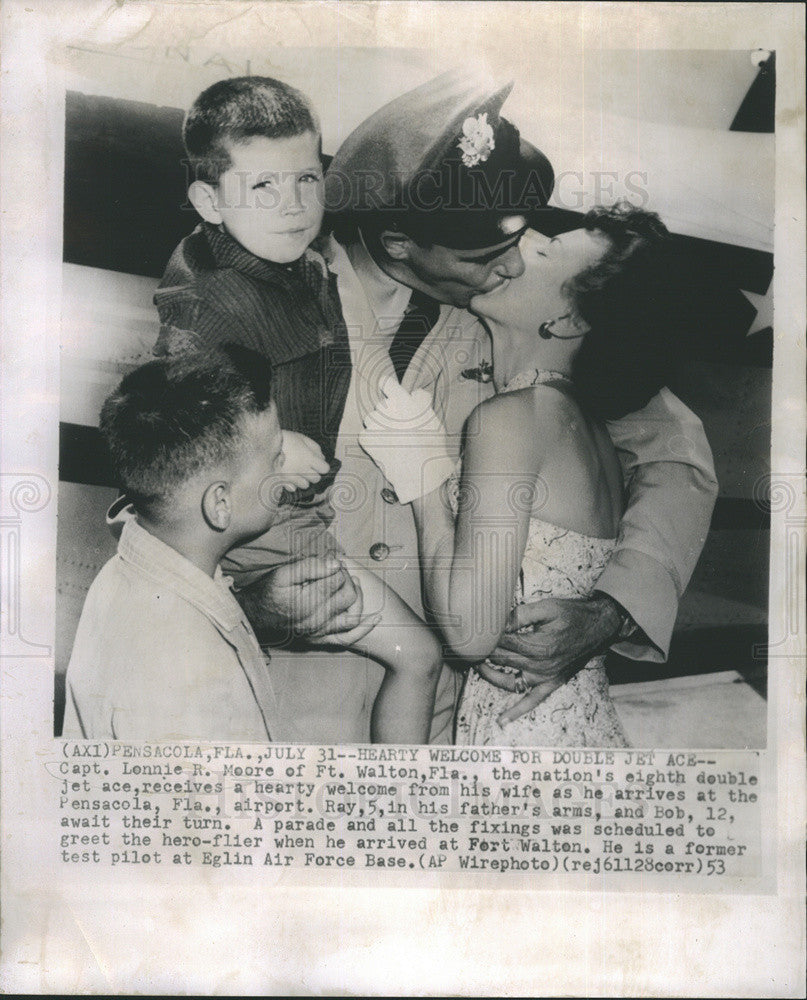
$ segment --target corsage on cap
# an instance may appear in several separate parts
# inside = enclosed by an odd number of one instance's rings
[[[423,241],[458,249],[469,249],[496,245],[527,225],[527,217],[546,206],[554,184],[553,166],[542,152],[521,137],[517,128],[499,113],[514,84],[491,83],[465,70],[448,72],[389,102],[351,132],[333,158],[326,176],[326,206],[330,212],[355,217],[359,224],[370,214],[383,216],[383,225],[392,228],[405,223],[406,231],[423,237]]]

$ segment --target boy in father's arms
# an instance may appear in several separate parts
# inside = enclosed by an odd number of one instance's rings
[[[169,353],[189,345],[208,347],[234,341],[259,352],[274,365],[274,397],[282,427],[312,437],[331,462],[345,394],[334,371],[341,367],[346,381],[350,375],[346,337],[338,296],[322,255],[311,245],[319,233],[323,215],[323,172],[319,123],[307,97],[293,88],[272,78],[246,77],[222,80],[201,93],[185,116],[183,139],[194,178],[187,195],[203,221],[174,251],[154,299],[162,323],[155,354]]]
[[[146,740],[197,739],[265,742],[277,731],[278,707],[272,686],[270,666],[218,563],[228,550],[266,531],[274,522],[280,493],[291,485],[310,486],[328,467],[320,458],[284,474],[283,436],[271,396],[272,370],[266,359],[236,344],[205,352],[190,351],[149,363],[129,374],[103,405],[100,422],[117,478],[129,502],[116,555],[104,567],[88,591],[66,676],[65,737]],[[341,644],[358,642],[388,670],[373,712],[373,739],[391,742],[423,742],[427,736],[442,655],[434,636],[392,592],[383,593],[381,582],[357,570],[367,592],[384,612],[333,640]]]
[[[338,468],[333,456],[351,374],[349,347],[336,285],[316,242],[323,216],[323,171],[319,120],[306,95],[284,83],[264,76],[220,80],[201,93],[187,112],[182,135],[193,176],[187,195],[203,221],[174,251],[154,299],[162,325],[154,354],[162,355],[190,345],[211,346],[233,341],[255,350],[273,363],[275,400],[290,464],[309,461],[322,451],[332,470],[316,485],[317,496],[296,493],[293,504],[283,504],[270,547],[248,549],[238,561],[237,587],[246,587],[269,568],[306,555],[320,555],[336,546],[326,532],[334,514],[324,495]],[[330,610],[347,612],[342,621],[351,622],[361,606],[354,580],[344,571],[320,582],[331,591]],[[279,640],[287,623],[278,622]]]

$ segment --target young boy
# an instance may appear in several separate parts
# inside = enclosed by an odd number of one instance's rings
[[[207,347],[233,341],[255,350],[271,361],[274,369],[274,397],[282,427],[313,438],[331,462],[350,378],[348,342],[335,285],[322,255],[311,245],[319,233],[323,215],[323,173],[319,122],[307,97],[281,81],[263,77],[244,77],[220,80],[200,94],[186,115],[182,136],[194,178],[187,195],[203,221],[174,251],[154,298],[162,325],[155,353],[164,354],[191,343]]]
[[[323,172],[319,121],[313,108],[303,93],[274,78],[243,77],[220,80],[201,93],[188,111],[183,126],[183,139],[193,177],[187,195],[203,221],[174,251],[154,299],[162,324],[154,354],[172,353],[189,345],[211,346],[234,341],[256,351],[273,363],[273,390],[289,465],[309,460],[318,445],[331,467],[312,490],[294,493],[293,502],[282,505],[273,537],[239,552],[230,564],[237,588],[243,590],[274,566],[305,556],[319,556],[338,547],[328,530],[334,516],[327,491],[340,467],[334,453],[351,377],[350,351],[336,285],[315,242],[323,217]],[[345,573],[331,574],[332,591],[350,595],[353,591]],[[284,644],[293,636],[279,622],[274,644]],[[361,601],[344,609],[352,618]]]
[[[257,351],[273,363],[273,392],[283,433],[288,466],[296,466],[298,452],[306,460],[306,437],[320,447],[331,469],[308,493],[298,492],[280,508],[273,532],[232,553],[222,564],[232,573],[241,604],[275,627],[259,637],[279,647],[294,639],[287,617],[267,612],[262,581],[276,565],[292,566],[307,556],[320,557],[340,547],[329,531],[335,517],[329,488],[340,465],[334,455],[351,379],[351,355],[337,288],[316,240],[323,215],[323,178],[319,122],[304,94],[280,81],[262,76],[220,80],[199,95],[184,118],[183,139],[193,176],[187,196],[204,221],[175,249],[155,297],[162,325],[156,353],[169,353],[190,344],[209,346],[234,340]],[[293,707],[284,718],[292,723],[281,730],[287,739],[303,739],[310,731],[310,719],[322,716],[324,691],[338,691],[328,706],[327,740],[346,742],[344,732],[358,738],[352,722],[374,699],[378,675],[363,659],[306,657],[305,672],[291,657],[276,657],[277,697]],[[364,576],[340,569],[324,579],[321,560],[314,558],[318,579],[304,582],[310,593],[328,594],[312,605],[314,618],[335,608],[340,625],[356,622],[360,609],[372,607],[370,593],[353,585]],[[369,574],[368,585],[388,604],[392,599]],[[308,669],[321,680],[318,689],[308,685]]]
[[[268,663],[218,564],[229,549],[266,531],[275,520],[279,495],[291,483],[284,471],[283,436],[270,392],[273,371],[266,359],[236,344],[205,352],[190,351],[149,363],[129,374],[102,407],[101,424],[118,480],[130,502],[116,556],[102,569],[86,597],[66,678],[65,738],[152,740],[187,739],[266,741],[277,727],[278,711]],[[427,736],[442,654],[433,635],[392,591],[380,594],[381,583],[360,570],[361,582],[384,612],[337,639],[340,644],[358,642],[388,670],[374,708],[373,739],[392,742],[424,742]],[[296,467],[294,479],[310,486],[328,467],[324,461]]]

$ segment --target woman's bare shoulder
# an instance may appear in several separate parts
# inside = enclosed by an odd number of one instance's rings
[[[547,434],[555,427],[560,431],[567,419],[584,418],[584,414],[576,400],[567,392],[546,384],[540,384],[499,394],[481,404],[477,409],[481,411],[482,419],[489,423],[514,419],[539,420]]]
[[[534,405],[530,394],[533,390],[527,389],[497,394],[478,404],[471,413],[467,421],[468,427],[480,432],[499,432],[509,427],[518,426],[514,423],[529,418]]]
[[[466,446],[474,449],[483,447],[489,455],[493,450],[501,463],[516,459],[521,463],[528,462],[532,464],[539,462],[556,436],[565,401],[560,393],[538,392],[532,387],[498,394],[479,404],[467,419],[465,435]]]

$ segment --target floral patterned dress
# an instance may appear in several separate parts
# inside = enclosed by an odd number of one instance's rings
[[[629,746],[628,742],[610,695],[603,655],[589,661],[575,676],[527,714],[501,727],[495,720],[524,695],[493,686],[474,666],[468,671],[456,719],[455,743],[467,745],[606,746]],[[592,537],[531,517],[515,600],[516,604],[527,603],[550,597],[563,598],[585,597],[592,591],[615,546],[615,540]],[[534,371],[517,375],[502,391],[510,391],[558,380],[556,372]],[[517,671],[485,661],[482,671],[518,677]]]

